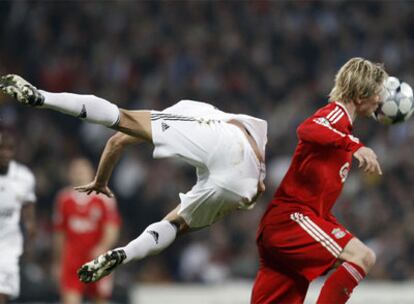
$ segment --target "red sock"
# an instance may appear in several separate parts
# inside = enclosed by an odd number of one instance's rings
[[[319,297],[317,301],[318,304],[341,304],[346,303],[350,296],[353,290],[366,275],[363,269],[359,266],[351,262],[344,262],[341,266],[336,269],[328,278],[325,282],[321,290]]]

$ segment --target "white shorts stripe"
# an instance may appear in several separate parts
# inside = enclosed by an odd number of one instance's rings
[[[298,223],[309,235],[317,241],[329,251],[333,256],[337,258],[340,254],[343,249],[324,233],[321,233],[321,229],[312,222],[308,217],[304,217],[301,213],[295,213],[291,215],[291,219]],[[310,224],[313,223],[314,225]]]
[[[341,109],[337,106],[336,105],[335,109],[330,112],[326,117],[329,121],[331,117],[332,116],[340,110]]]
[[[344,267],[351,275],[356,281],[357,283],[363,279],[363,276],[350,264],[346,262],[345,262],[342,264]]]
[[[332,250],[334,250],[337,254],[337,256],[339,256],[342,250],[337,248],[338,247],[336,243],[332,241],[333,240],[328,237],[325,236],[327,235],[323,233],[322,234],[320,229],[316,229],[319,228],[317,225],[316,228],[306,220],[306,217],[304,217],[302,221],[308,227],[316,234],[328,244]]]
[[[325,241],[326,240],[321,239],[315,234],[314,234],[312,230],[311,230],[298,219],[294,219],[293,214],[291,216],[292,220],[293,220],[299,224],[309,235],[317,241],[331,253],[334,257],[338,257],[338,253],[333,250]]]
[[[319,233],[323,235],[332,245],[333,246],[341,253],[343,248],[337,244],[335,240],[330,237],[327,233],[318,226],[311,220],[310,220],[308,216],[304,217],[304,220],[314,227],[315,229],[319,231]]]

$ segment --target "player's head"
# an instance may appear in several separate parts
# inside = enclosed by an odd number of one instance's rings
[[[15,138],[11,130],[5,127],[0,127],[0,170],[4,170],[7,169],[10,162],[14,156],[15,154]]]
[[[88,159],[84,158],[76,158],[71,161],[69,165],[68,174],[69,182],[74,186],[78,186],[83,185],[89,183],[93,180],[94,176],[94,171],[93,167],[91,163]]]
[[[382,64],[374,63],[365,59],[356,57],[351,59],[340,68],[335,77],[335,84],[329,95],[329,101],[338,101],[346,104],[349,103],[355,103],[357,114],[368,116],[376,109],[380,100],[380,96],[382,89],[383,83],[387,76]]]

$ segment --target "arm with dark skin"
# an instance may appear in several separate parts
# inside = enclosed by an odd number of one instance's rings
[[[25,255],[30,258],[33,252],[32,247],[33,249],[33,244],[36,232],[35,206],[35,204],[31,202],[27,202],[23,205],[21,213],[22,217],[22,223],[26,238],[25,239]]]
[[[89,194],[93,192],[100,193],[104,194],[109,197],[113,197],[113,192],[108,188],[108,183],[114,168],[120,157],[125,148],[131,144],[142,142],[143,140],[139,138],[135,137],[118,132],[108,140],[104,149],[102,153],[95,178],[92,182],[86,185],[75,187],[75,189],[81,192],[85,192]]]

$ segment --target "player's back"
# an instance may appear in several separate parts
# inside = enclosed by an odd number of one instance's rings
[[[297,130],[299,141],[293,156],[291,164],[285,176],[275,194],[272,204],[288,204],[293,208],[300,208],[305,207],[313,209],[316,213],[322,216],[328,216],[333,205],[341,192],[351,166],[352,152],[360,146],[359,141],[350,135],[352,130],[352,121],[345,107],[338,103],[332,102],[320,109],[300,125]]]

